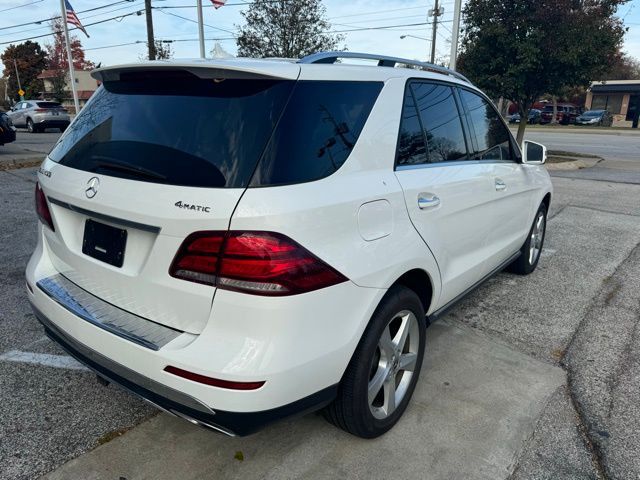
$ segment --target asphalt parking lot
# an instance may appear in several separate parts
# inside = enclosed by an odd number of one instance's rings
[[[337,478],[558,479],[640,479],[640,302],[637,290],[640,280],[640,185],[633,183],[640,161],[605,155],[606,160],[597,166],[606,173],[591,169],[554,174],[554,193],[544,253],[537,271],[526,278],[500,273],[429,329],[426,361],[413,402],[401,422],[388,434],[371,442],[354,438],[324,423],[318,415],[288,420],[247,438],[226,438],[161,414],[113,386],[101,387],[93,375],[71,360],[45,337],[25,300],[23,271],[35,242],[36,220],[32,205],[35,176],[34,168],[0,171],[0,222],[2,279],[0,321],[0,479],[27,479],[46,474],[49,479]],[[631,152],[640,147],[640,135],[623,142]],[[613,180],[607,177],[612,169],[620,174]],[[606,136],[606,141],[615,144],[616,136]]]

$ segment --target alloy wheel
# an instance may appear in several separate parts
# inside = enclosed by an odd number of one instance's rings
[[[530,243],[529,256],[529,261],[530,265],[534,265],[538,258],[540,254],[544,237],[545,227],[545,216],[543,211],[538,212],[531,235]]]
[[[368,386],[368,400],[370,411],[375,418],[380,420],[388,418],[395,410],[405,397],[415,370],[420,344],[420,337],[418,321],[414,313],[408,310],[403,310],[392,317],[383,330],[371,363]]]

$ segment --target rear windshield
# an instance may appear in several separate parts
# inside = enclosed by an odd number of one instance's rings
[[[113,176],[151,182],[196,187],[239,188],[308,181],[331,174],[344,162],[356,141],[382,85],[377,83],[349,82],[301,82],[273,80],[202,79],[180,75],[173,78],[148,76],[115,82],[105,82],[49,154],[52,160],[73,168]]]
[[[56,102],[36,102],[38,107],[41,108],[61,108],[62,106],[60,103]]]
[[[196,78],[160,78],[156,81],[148,79],[114,82],[105,82],[61,138],[50,154],[51,159],[69,167],[96,173],[151,182],[198,187],[243,187],[247,185],[256,164],[284,107],[294,82],[262,80],[204,80]]]

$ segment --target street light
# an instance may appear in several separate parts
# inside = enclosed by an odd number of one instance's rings
[[[429,41],[429,39],[422,37],[417,36],[408,34],[404,35],[402,35],[401,34],[400,39],[404,39],[408,37],[410,37],[422,40]]]
[[[400,39],[404,39],[408,37],[426,41],[429,45],[430,40],[426,38],[409,34],[405,34],[400,36]]]

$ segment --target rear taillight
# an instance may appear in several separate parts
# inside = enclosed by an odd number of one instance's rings
[[[37,108],[33,111],[41,113],[49,111],[49,109],[43,108]]]
[[[49,227],[52,231],[56,231],[55,230],[53,223],[51,214],[47,202],[46,197],[38,181],[35,189],[35,201],[36,211],[41,222]]]
[[[348,279],[291,239],[281,234],[270,232],[218,232],[206,231],[193,233],[182,244],[170,268],[169,274],[173,277],[214,286],[224,289],[259,295],[278,296],[298,294],[315,290],[343,282]]]

